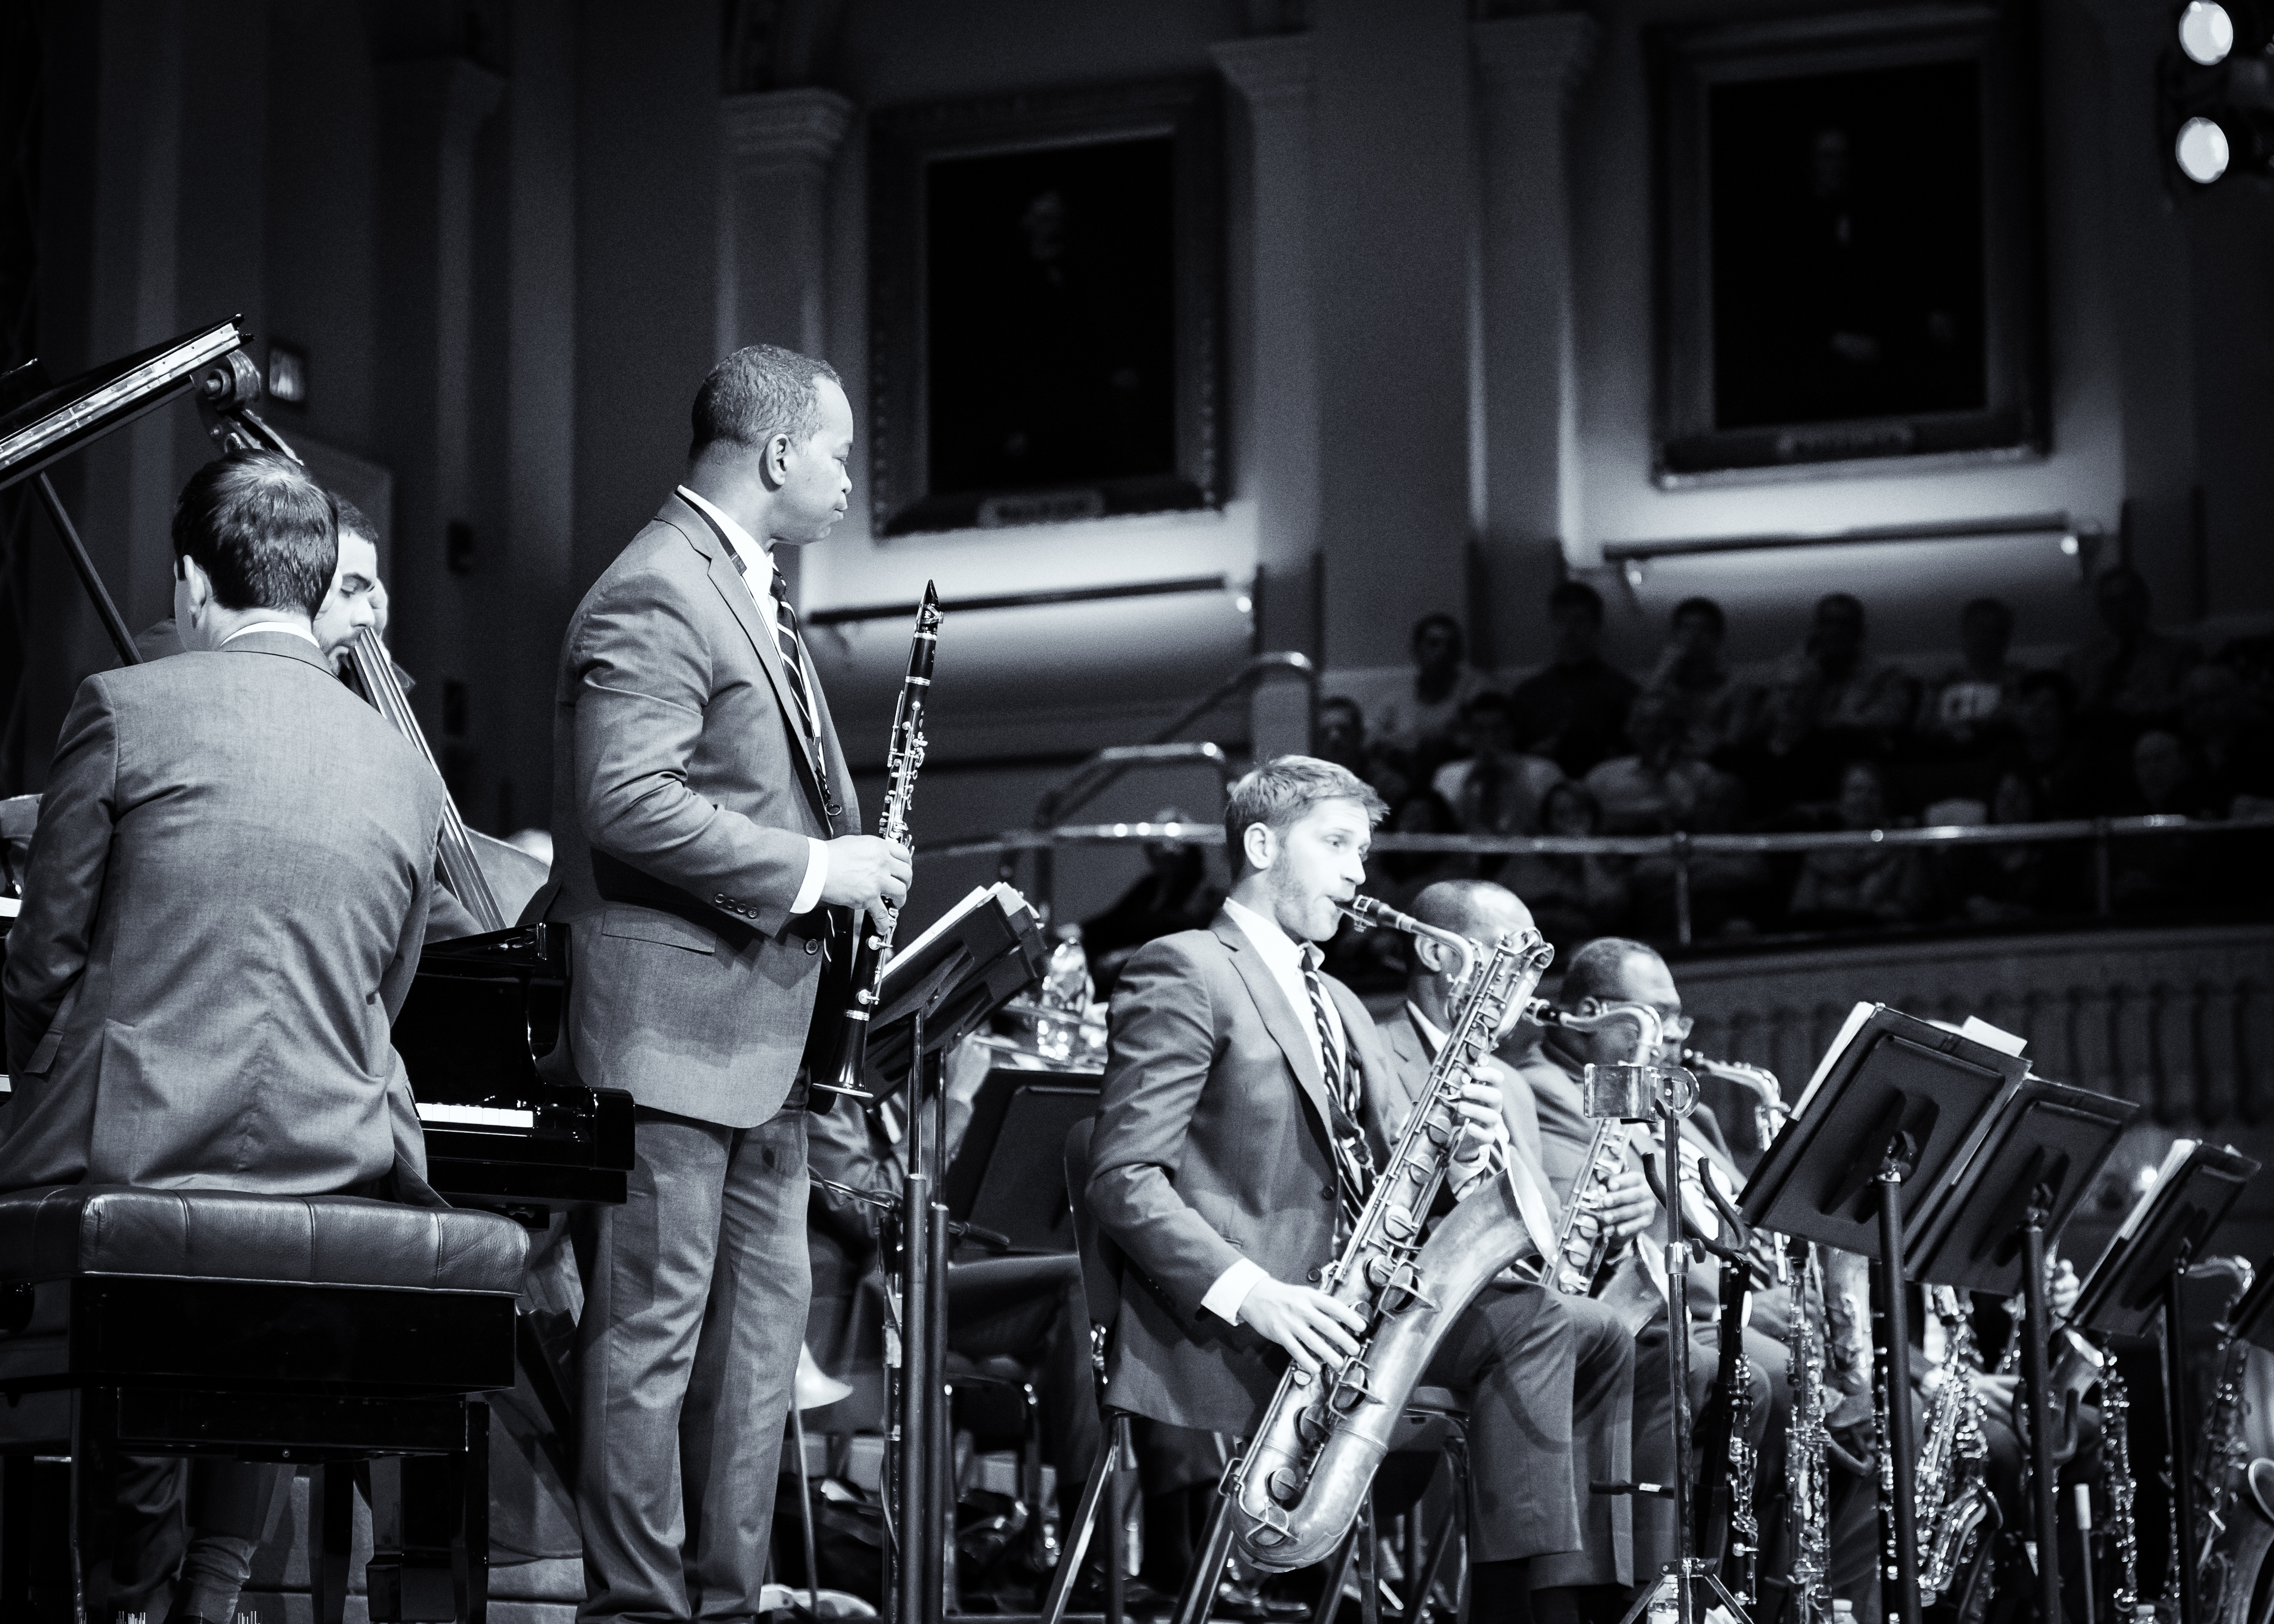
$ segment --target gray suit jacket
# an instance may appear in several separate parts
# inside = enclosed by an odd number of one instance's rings
[[[12,1100],[0,1113],[0,1189],[84,1182],[285,1193],[329,1192],[390,1173],[398,1158],[423,1175],[423,1142],[388,1029],[416,971],[432,891],[443,788],[430,769],[297,638],[260,632],[228,646],[87,678],[63,728],[32,852],[24,910],[10,935],[4,989]]]
[[[587,1085],[623,1088],[652,1109],[739,1129],[765,1121],[781,1108],[802,1056],[821,966],[820,910],[793,920],[789,911],[808,870],[809,842],[858,831],[858,810],[825,702],[815,688],[833,813],[821,798],[785,685],[777,639],[717,532],[675,495],[597,580],[575,613],[564,639],[555,695],[553,862],[547,887],[531,906],[538,917],[570,922],[574,962],[562,1058]]]
[[[1237,926],[1221,913],[1208,930],[1181,932],[1148,944],[1125,966],[1111,1004],[1109,1051],[1087,1195],[1096,1222],[1126,1256],[1111,1376],[1115,1406],[1178,1425],[1246,1435],[1276,1386],[1285,1357],[1248,1327],[1231,1326],[1201,1308],[1201,1300],[1224,1271],[1244,1256],[1282,1282],[1315,1283],[1335,1254],[1337,1191],[1323,1080],[1306,1035],[1308,1011],[1299,1016]],[[1365,1079],[1388,1078],[1390,1068],[1365,1007],[1339,982],[1323,976]],[[1379,1124],[1366,1124],[1381,1154]]]

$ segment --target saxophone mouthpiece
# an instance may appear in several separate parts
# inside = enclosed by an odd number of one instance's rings
[[[1423,929],[1418,921],[1376,898],[1361,894],[1337,904],[1339,910],[1362,928],[1382,927],[1397,929],[1413,935],[1422,934]]]

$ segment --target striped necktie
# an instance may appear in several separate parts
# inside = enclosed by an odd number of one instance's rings
[[[1346,1229],[1355,1229],[1358,1216],[1372,1190],[1376,1172],[1360,1121],[1361,1103],[1359,1068],[1337,1040],[1337,1029],[1329,1014],[1324,990],[1316,968],[1318,948],[1311,944],[1303,950],[1303,971],[1319,1041],[1322,1075],[1334,1115],[1329,1132],[1334,1143],[1342,1219]]]
[[[773,623],[781,664],[797,715],[800,730],[826,812],[834,818],[839,808],[831,792],[817,723],[817,714],[808,682],[803,646],[795,613],[787,598],[786,584],[778,570],[770,569],[772,595],[774,605]],[[730,545],[726,551],[747,584],[749,567],[739,550]]]

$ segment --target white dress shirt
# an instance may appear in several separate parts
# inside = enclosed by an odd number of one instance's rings
[[[1322,1074],[1326,1067],[1304,969],[1311,945],[1297,943],[1275,921],[1235,901],[1226,899],[1223,909],[1251,945],[1286,997]],[[1231,1324],[1240,1324],[1239,1309],[1254,1283],[1269,1276],[1261,1266],[1245,1257],[1234,1262],[1216,1279],[1202,1299],[1201,1307]],[[1348,1055],[1348,1041],[1331,996],[1323,1000],[1339,1063]]]
[[[758,584],[761,578],[771,583],[777,577],[772,554],[732,517],[684,485],[676,487],[676,494],[713,522],[727,545],[742,565],[742,577],[760,615],[771,628],[777,625],[778,612],[770,590],[762,595]],[[793,914],[808,913],[818,903],[829,872],[828,845],[825,841],[809,837],[809,867],[789,911]],[[818,693],[817,679],[808,664],[804,675],[809,692]]]
[[[238,638],[257,633],[278,633],[300,638],[322,652],[322,644],[307,626],[282,620],[264,620],[251,622],[229,634],[218,646],[223,647]]]

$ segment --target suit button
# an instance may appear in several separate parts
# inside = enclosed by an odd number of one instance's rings
[[[806,938],[804,944],[804,950],[808,955],[817,955],[821,950],[821,945],[818,940],[814,938]]]
[[[1321,1198],[1331,1200],[1336,1198],[1337,1194],[1336,1185],[1329,1184],[1321,1186]]]
[[[1321,1278],[1321,1269],[1316,1267],[1313,1267],[1306,1271],[1306,1279],[1313,1282],[1316,1282]]]

